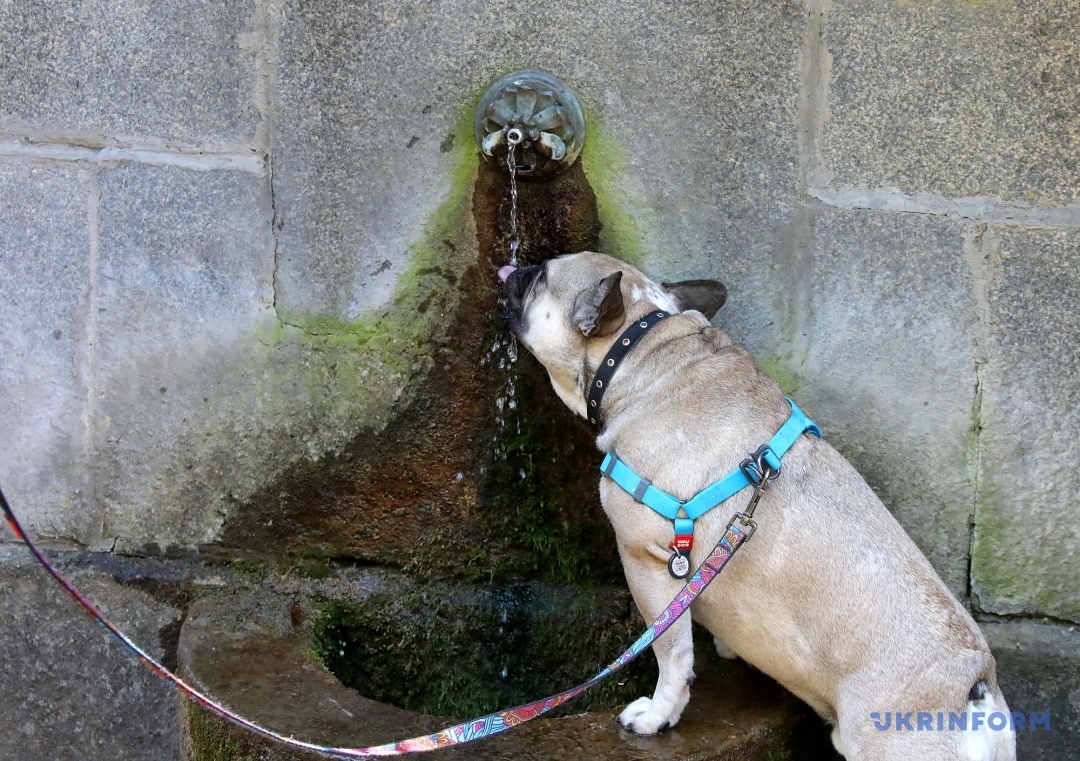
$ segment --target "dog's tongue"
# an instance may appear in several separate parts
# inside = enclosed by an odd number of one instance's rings
[[[498,270],[498,276],[501,281],[505,282],[508,278],[508,277],[518,268],[512,265],[505,265]]]

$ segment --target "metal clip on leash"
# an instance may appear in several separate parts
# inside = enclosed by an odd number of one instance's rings
[[[746,508],[741,512],[737,513],[732,520],[738,522],[747,529],[746,541],[750,539],[758,526],[752,518],[755,510],[769,484],[780,474],[780,460],[767,445],[761,447],[741,463],[739,467],[754,487],[754,491]]]

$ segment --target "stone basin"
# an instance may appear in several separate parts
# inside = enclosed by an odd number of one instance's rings
[[[362,573],[352,577],[306,584],[264,582],[262,586],[205,597],[193,603],[181,632],[178,651],[179,668],[186,678],[218,700],[265,727],[303,740],[338,746],[365,746],[428,733],[470,716],[447,717],[396,706],[367,697],[342,683],[325,665],[328,638],[343,636],[341,610],[378,610],[387,600],[424,599],[440,610],[461,610],[465,617],[482,617],[485,604],[505,605],[506,592],[465,585],[415,588],[405,577]],[[711,652],[710,640],[702,631],[697,638],[697,679],[690,704],[677,727],[657,737],[637,737],[622,729],[615,718],[626,697],[620,690],[644,694],[639,683],[656,677],[651,653],[642,654],[637,672],[610,676],[611,689],[592,701],[597,710],[537,720],[485,741],[437,752],[440,757],[519,760],[564,759],[659,760],[785,760],[833,758],[824,726],[809,709],[771,680],[739,661],[723,661]],[[571,661],[601,632],[621,631],[630,622],[641,630],[626,590],[535,588],[529,594],[531,610],[517,616],[518,625],[540,626],[536,613],[548,618],[548,630],[565,629],[562,638],[532,637],[518,631],[512,646],[526,662],[555,663],[564,652]],[[241,729],[193,704],[182,705],[183,758],[193,761],[320,759],[317,754],[290,749]],[[373,673],[386,682],[386,674],[400,673],[399,681],[432,677],[414,667],[425,655],[440,656],[409,644],[410,665],[400,661],[400,651],[366,651],[365,657],[380,661]],[[598,665],[614,658],[637,634],[621,643],[602,642],[593,658]],[[388,614],[421,627],[431,626],[414,608],[388,607]],[[557,686],[564,688],[587,678],[597,671],[594,667]],[[445,680],[450,692],[461,689],[448,669]],[[585,704],[574,701],[562,709],[569,714]],[[547,640],[547,650],[532,651],[536,640]],[[573,616],[600,617],[597,624]],[[462,606],[463,594],[477,602]],[[399,697],[408,690],[389,691]],[[465,668],[476,670],[475,659]]]

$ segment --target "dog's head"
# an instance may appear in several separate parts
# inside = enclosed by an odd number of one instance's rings
[[[522,343],[547,369],[556,391],[568,407],[585,416],[584,389],[592,373],[620,333],[633,321],[650,311],[660,309],[673,314],[695,309],[710,320],[726,300],[726,289],[720,282],[712,280],[694,280],[675,283],[656,284],[634,267],[604,254],[586,252],[550,259],[539,265],[521,268],[503,267],[498,273],[504,285],[511,326]]]

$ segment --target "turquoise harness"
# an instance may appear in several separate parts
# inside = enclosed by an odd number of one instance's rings
[[[801,411],[791,399],[786,398],[791,407],[791,415],[770,441],[741,463],[739,467],[720,480],[702,490],[685,502],[658,488],[647,479],[639,475],[613,452],[607,453],[601,465],[601,472],[613,481],[636,500],[674,522],[675,538],[670,549],[686,557],[692,547],[694,520],[748,486],[756,486],[773,477],[781,470],[781,459],[802,434],[809,433],[821,438],[822,434],[817,425]]]

